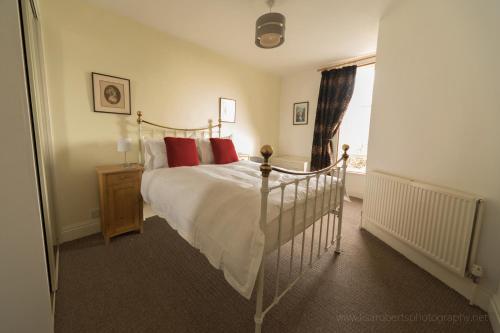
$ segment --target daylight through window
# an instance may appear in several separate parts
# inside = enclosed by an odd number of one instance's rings
[[[373,88],[375,72],[375,65],[360,67],[357,70],[354,92],[348,108],[344,116],[339,132],[339,148],[345,143],[350,145],[349,153],[350,157],[347,171],[355,172],[366,172],[367,151]],[[339,149],[339,158],[343,152]]]

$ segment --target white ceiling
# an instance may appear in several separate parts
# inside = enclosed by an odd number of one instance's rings
[[[273,10],[284,14],[287,20],[284,45],[274,49],[261,49],[254,45],[255,20],[269,9],[263,0],[87,0],[93,3],[178,37],[213,50],[224,55],[278,74],[282,74],[299,69],[325,65],[336,60],[373,53],[376,49],[378,21],[392,0],[277,0]]]

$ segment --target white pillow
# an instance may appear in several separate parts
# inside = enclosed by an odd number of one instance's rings
[[[166,148],[165,143],[163,139],[148,139],[144,142],[145,150],[145,169],[149,170],[161,168],[168,167]]]
[[[151,170],[153,169],[152,164],[152,157],[150,153],[148,148],[146,148],[146,144],[144,143],[143,147],[144,161],[144,168],[147,172],[147,170]]]
[[[210,140],[208,139],[198,139],[197,142],[198,149],[198,153],[200,158],[200,163],[203,164],[213,164],[214,162],[214,157]]]
[[[198,154],[200,159],[200,163],[203,164],[214,164],[214,157],[212,148],[210,140],[202,138],[197,140]],[[232,141],[232,135],[228,135],[230,136],[220,137],[223,139],[231,139]]]
[[[152,156],[150,152],[149,151],[148,144],[149,138],[145,136],[143,136],[141,141],[142,145],[142,150],[144,161],[144,166],[145,170],[151,170],[152,168]]]

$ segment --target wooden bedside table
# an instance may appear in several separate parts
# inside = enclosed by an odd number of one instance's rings
[[[140,192],[141,180],[143,169],[141,165],[134,164],[129,167],[118,165],[100,166],[96,168],[99,184],[100,206],[101,229],[107,246],[109,239],[120,234],[136,230],[143,232],[143,200]]]

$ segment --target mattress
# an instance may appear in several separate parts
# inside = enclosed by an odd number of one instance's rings
[[[192,167],[164,168],[147,171],[142,176],[141,192],[145,201],[149,203],[154,211],[168,222],[181,236],[205,255],[213,266],[223,270],[227,282],[245,297],[250,298],[263,254],[273,251],[278,245],[278,230],[280,217],[281,187],[269,192],[266,229],[264,235],[259,226],[262,175],[259,169],[260,164],[249,161],[241,161],[224,165],[203,165]],[[330,198],[331,177],[320,176],[317,183],[318,195],[315,201],[316,176],[310,180],[308,197],[306,227],[312,224],[315,204],[316,216],[319,220],[323,206],[325,213],[328,206],[328,199],[331,198],[331,208],[337,206],[340,199],[335,193],[336,179],[333,179],[332,194]],[[295,189],[295,184],[287,186],[283,194],[282,244],[291,239]],[[306,190],[305,181],[301,181],[298,187],[295,226],[295,234],[301,233],[304,228],[304,217]],[[293,182],[297,177],[272,171],[269,177],[269,187],[279,186],[282,182]],[[332,202],[336,196],[338,202]]]

